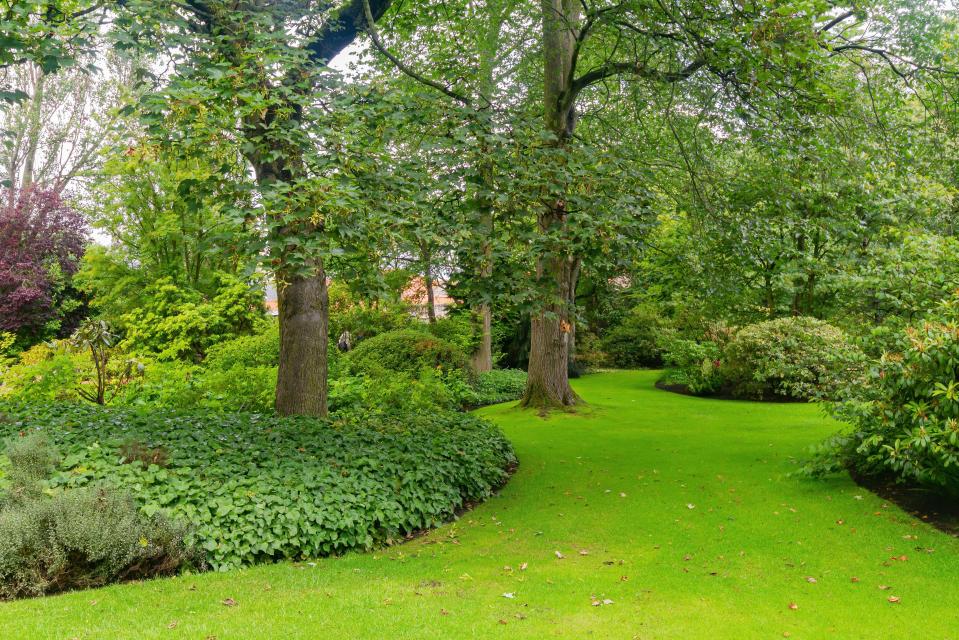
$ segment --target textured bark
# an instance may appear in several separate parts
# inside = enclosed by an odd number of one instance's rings
[[[575,289],[579,271],[579,260],[573,256],[557,252],[540,257],[537,264],[537,281],[552,301],[532,316],[530,353],[527,387],[520,405],[545,410],[573,406],[581,401],[569,385],[568,368],[574,328]],[[575,125],[575,111],[572,98],[572,80],[577,26],[580,20],[580,4],[575,0],[542,0],[545,126],[553,134],[556,146],[564,146],[572,135]],[[538,218],[540,230],[545,233],[555,232],[567,224],[566,202],[559,200],[548,205]]]
[[[531,344],[527,386],[520,406],[544,410],[575,405],[581,401],[569,385],[568,366],[574,337],[574,319],[566,302],[574,294],[579,270],[578,260],[554,257],[542,262],[539,269],[539,276],[553,280],[560,296],[559,301],[533,316],[531,322]]]
[[[302,415],[325,416],[327,412],[328,295],[325,275],[322,264],[317,264],[315,274],[308,277],[292,277],[288,283],[278,285],[278,297],[280,340],[279,367],[275,403],[276,411],[282,415]]]
[[[472,358],[472,365],[474,370],[478,373],[489,372],[492,368],[492,335],[491,331],[492,319],[492,315],[490,305],[486,304],[482,304],[475,310],[479,316],[481,325],[481,334],[480,343]]]

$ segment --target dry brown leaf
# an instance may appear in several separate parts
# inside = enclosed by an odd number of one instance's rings
[[[900,602],[900,598],[892,595],[888,597],[888,602],[893,603],[898,603]]]
[[[223,606],[232,607],[237,605],[237,602],[232,598],[227,598],[222,601]]]
[[[793,602],[790,602],[788,606],[788,608],[792,610],[796,610],[799,608],[797,603]]]

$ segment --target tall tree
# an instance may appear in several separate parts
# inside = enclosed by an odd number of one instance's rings
[[[219,118],[204,121],[208,142],[233,137],[254,172],[268,232],[268,244],[278,286],[280,337],[280,359],[275,406],[280,414],[326,415],[327,404],[328,295],[322,248],[327,228],[325,206],[339,206],[335,190],[342,174],[323,174],[317,154],[318,137],[307,125],[325,91],[320,74],[330,60],[354,41],[366,20],[363,0],[351,0],[331,6],[328,2],[278,3],[256,0],[233,2],[217,0],[191,0],[181,5],[142,0],[127,3],[132,30],[139,37],[155,37],[155,25],[159,22],[159,33],[176,35],[159,43],[174,56],[186,56],[166,95],[182,110],[200,103]],[[374,21],[386,11],[391,0],[373,0],[368,7]],[[158,110],[163,113],[171,104],[160,100]]]

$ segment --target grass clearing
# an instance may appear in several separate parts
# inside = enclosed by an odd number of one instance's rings
[[[691,398],[654,389],[654,372],[615,372],[576,380],[575,388],[593,407],[585,415],[557,414],[546,419],[502,405],[480,411],[500,424],[515,446],[521,467],[501,494],[451,524],[398,547],[301,564],[278,564],[227,573],[180,577],[0,605],[0,637],[13,639],[232,638],[643,638],[959,638],[959,541],[918,521],[845,479],[816,481],[786,477],[809,446],[836,429],[814,404],[765,404]]]

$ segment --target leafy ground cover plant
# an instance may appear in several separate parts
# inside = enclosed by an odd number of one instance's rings
[[[45,491],[60,459],[42,434],[32,433],[26,437],[14,437],[5,444],[9,465],[7,489],[0,498],[0,599],[39,595],[78,588],[95,587],[118,581],[174,574],[184,567],[200,565],[199,554],[183,540],[188,529],[160,514],[145,516],[127,494],[107,485],[93,485],[49,492]]]
[[[211,566],[219,570],[278,559],[315,557],[388,544],[410,533],[442,523],[468,502],[483,499],[505,481],[516,458],[508,441],[494,425],[468,414],[441,411],[398,413],[386,409],[371,413],[342,413],[332,419],[284,418],[254,413],[181,413],[72,405],[4,405],[0,434],[43,433],[64,455],[49,483],[54,490],[84,488],[104,480],[128,490],[146,516],[162,513],[193,526],[186,540],[204,551]],[[129,459],[124,455],[133,441],[142,449],[164,451],[164,466]]]

